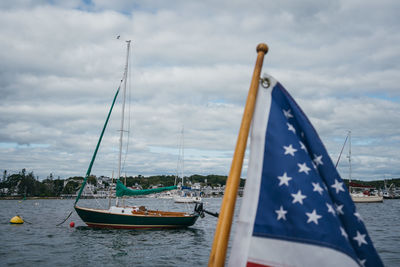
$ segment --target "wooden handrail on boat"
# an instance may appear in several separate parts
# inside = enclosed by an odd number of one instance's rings
[[[131,213],[135,215],[150,216],[154,216],[171,217],[186,217],[188,214],[184,212],[173,212],[165,211],[147,210],[132,210],[132,212]]]

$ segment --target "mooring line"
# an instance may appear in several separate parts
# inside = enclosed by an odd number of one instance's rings
[[[60,226],[61,225],[72,215],[73,211],[71,211],[69,215],[60,223],[55,226]]]

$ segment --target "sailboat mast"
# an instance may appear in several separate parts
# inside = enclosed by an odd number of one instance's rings
[[[110,209],[111,205],[111,200],[112,186],[111,186],[114,182],[114,171],[112,171],[111,185],[109,187],[108,203],[108,209]]]
[[[349,133],[349,182],[351,182],[352,174],[351,158],[351,131],[349,131],[348,135]]]
[[[181,147],[182,151],[182,187],[184,184],[184,127],[182,127],[182,149]]]
[[[126,92],[127,76],[128,68],[129,54],[130,48],[130,44],[131,40],[127,41],[127,51],[125,69],[124,73],[123,94],[122,109],[121,120],[120,129],[119,148],[119,153],[118,170],[118,174],[117,178],[118,180],[121,176],[121,171],[122,151],[123,140],[124,126],[124,120],[125,110]]]
[[[124,79],[123,86],[123,97],[122,106],[121,123],[120,128],[119,149],[118,170],[118,174],[117,179],[120,179],[121,175],[121,171],[122,151],[123,142],[124,124],[125,107],[126,95],[126,89],[128,72],[129,54],[130,50],[130,46],[131,40],[125,42],[127,42],[127,50],[125,67],[123,81]],[[117,199],[117,207],[118,205],[118,197]]]

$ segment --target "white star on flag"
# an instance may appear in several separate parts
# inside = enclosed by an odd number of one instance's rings
[[[334,214],[332,215],[336,216],[336,213],[333,207],[331,207],[333,206],[328,203],[326,203],[326,205],[328,208],[328,212]]]
[[[300,147],[300,148],[306,152],[307,152],[307,150],[303,142],[299,141]]]
[[[323,192],[323,190],[320,186],[319,183],[316,183],[312,182],[313,187],[313,191],[315,191],[319,193],[320,193],[321,196]]]
[[[291,194],[293,198],[293,199],[292,203],[295,204],[293,203],[300,202],[298,203],[303,204],[303,199],[307,198],[306,197],[306,196],[301,194],[301,190],[300,190],[295,194]]]
[[[335,183],[332,185],[331,186],[331,187],[336,189],[336,190],[337,195],[340,191],[346,192],[345,191],[343,187],[343,183],[338,181],[339,180],[335,179]]]
[[[275,211],[277,214],[278,215],[277,220],[280,221],[278,220],[282,219],[286,220],[286,216],[287,212],[286,209],[285,211],[281,205],[279,210],[275,210]]]
[[[326,204],[327,208],[328,206],[328,211],[330,214],[331,212],[333,216],[336,216],[336,212],[334,208],[333,208],[331,204],[327,203]]]
[[[283,109],[284,116],[288,119],[291,118],[293,118],[293,114],[292,116],[291,111],[290,109],[286,110]]]
[[[288,123],[287,122],[288,130],[294,132],[292,133],[296,134],[296,131],[292,124]]]
[[[345,228],[340,227],[341,232],[342,236],[344,236],[347,240],[348,238],[348,236],[345,230],[343,229]]]
[[[357,218],[359,221],[363,221],[361,215],[357,212],[354,213],[354,214]]]
[[[294,148],[293,147],[291,143],[289,146],[283,146],[283,147],[285,150],[284,155],[291,154],[289,155],[294,156],[294,153],[298,150]]]
[[[287,173],[286,172],[281,176],[276,177],[280,180],[279,186],[283,185],[284,183],[287,186],[289,186],[289,183],[288,183],[291,179],[292,181],[292,178],[287,176]]]
[[[299,171],[298,171],[299,173],[303,172],[307,174],[308,176],[308,173],[311,169],[305,164],[307,163],[299,164],[298,162]]]
[[[322,159],[322,155],[318,156],[314,154],[314,157],[313,162],[317,165],[315,166],[322,165],[323,165]]]
[[[313,162],[311,162],[314,169],[317,170],[317,165]]]
[[[315,208],[312,213],[307,213],[306,211],[306,214],[308,217],[307,223],[313,222],[318,225],[318,219],[322,218],[322,216],[317,214]]]
[[[360,245],[365,244],[367,245],[368,244],[365,239],[366,235],[365,234],[361,234],[358,230],[357,233],[357,234],[353,239],[357,241],[358,242],[358,246],[362,246]]]
[[[336,205],[335,203],[336,209],[337,214],[342,215],[344,215],[344,213],[342,209],[343,209],[344,205]]]

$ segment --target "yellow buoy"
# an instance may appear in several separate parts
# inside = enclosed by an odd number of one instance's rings
[[[16,215],[18,216],[13,216],[15,217],[11,218],[10,223],[13,224],[23,224],[24,222],[23,220],[20,216]]]

